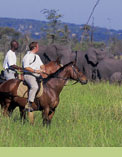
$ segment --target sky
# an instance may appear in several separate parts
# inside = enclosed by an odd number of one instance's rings
[[[46,20],[45,15],[40,12],[41,10],[46,9],[50,10],[54,9],[59,11],[56,11],[64,17],[60,20],[63,22],[78,24],[86,24],[87,21],[94,6],[97,1],[98,0],[0,0],[0,17],[6,17],[23,19],[33,19],[37,20],[44,21]],[[105,27],[109,29],[111,29],[122,30],[122,0],[100,0],[100,1],[96,8],[90,21],[89,22],[90,26],[94,22],[94,26]]]

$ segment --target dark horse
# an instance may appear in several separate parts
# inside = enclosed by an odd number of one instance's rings
[[[55,60],[57,61],[51,61],[43,66],[44,70],[45,68],[45,73],[42,73],[41,76],[43,78],[47,78],[49,74],[50,75],[52,73],[56,72],[58,69],[62,67],[60,63],[60,58],[59,57]],[[6,108],[6,101],[4,99],[4,95],[7,93],[3,91],[5,90],[1,90],[4,92],[0,92],[0,100],[1,108],[5,109],[4,110],[3,114],[6,115],[8,115],[6,114],[10,112],[11,111],[7,112],[8,108],[7,106]],[[1,74],[2,73],[0,76],[1,76],[0,79],[0,84],[1,84],[6,81],[4,77],[4,76],[3,72],[4,73],[2,70]],[[24,80],[23,75],[23,73],[21,73],[19,77],[20,80]],[[0,85],[1,87],[0,88],[4,86],[2,85]],[[12,100],[11,103],[13,103]],[[6,97],[5,98],[6,100]]]
[[[75,80],[81,83],[81,84],[85,84],[87,83],[87,79],[79,70],[73,62],[70,63],[62,67],[53,74],[49,75],[48,77],[43,80],[43,93],[38,99],[36,98],[34,103],[32,105],[34,111],[40,110],[41,112],[42,110],[43,124],[50,124],[52,118],[55,112],[55,110],[57,106],[59,103],[59,96],[67,80],[70,79]],[[0,86],[0,92],[4,93],[3,94],[4,100],[5,102],[4,111],[12,112],[16,106],[19,106],[21,118],[25,118],[25,113],[24,109],[28,99],[17,96],[17,90],[19,85],[21,81],[16,79],[12,79],[7,81]]]

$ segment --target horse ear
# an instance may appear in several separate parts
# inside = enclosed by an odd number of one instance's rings
[[[75,51],[76,56],[75,57],[75,64],[77,61],[77,51]]]
[[[57,64],[60,64],[61,62],[61,57],[59,55],[56,60]]]
[[[73,65],[76,65],[76,63],[77,62],[73,61]]]
[[[76,53],[75,60],[73,61],[73,65],[76,65],[77,59],[77,51],[74,52]]]

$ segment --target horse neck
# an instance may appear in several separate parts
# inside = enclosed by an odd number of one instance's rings
[[[54,77],[56,78],[51,78],[47,83],[49,87],[50,89],[50,87],[56,90],[57,93],[60,93],[62,90],[68,79],[70,75],[68,68],[66,66],[66,68],[62,70],[59,74]]]

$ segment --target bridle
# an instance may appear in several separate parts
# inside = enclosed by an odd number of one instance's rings
[[[75,79],[75,80],[77,82],[73,83],[73,85],[79,82],[81,82],[79,78],[79,74],[76,70],[74,66],[74,65],[71,66],[73,70],[73,76],[76,74],[77,75],[77,79]],[[70,79],[69,78],[57,77],[59,76],[56,77],[55,75],[55,78],[58,78],[66,81]],[[48,76],[50,75],[48,74],[47,74]],[[43,78],[40,79],[43,80]],[[44,73],[44,72],[43,71],[43,73]],[[46,73],[45,72],[45,74],[46,74]],[[82,78],[82,75],[81,76]],[[74,80],[73,78],[72,79]]]
[[[77,76],[77,80],[74,80],[77,82],[73,83],[73,85],[79,82],[81,82],[78,75],[79,75],[74,66],[75,65],[72,65],[73,73],[74,76],[74,72]],[[82,73],[81,78],[83,75]]]

